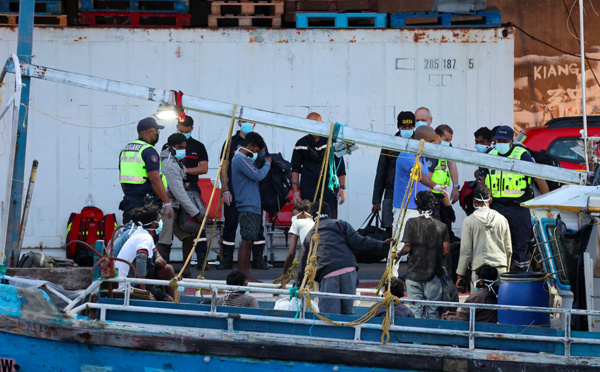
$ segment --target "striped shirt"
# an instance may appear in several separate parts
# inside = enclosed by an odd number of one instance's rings
[[[217,299],[217,306],[247,307],[248,308],[259,308],[256,298],[250,296],[243,293],[235,292],[228,292],[224,297]]]

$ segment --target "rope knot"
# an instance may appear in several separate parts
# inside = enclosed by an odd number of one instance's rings
[[[178,276],[175,276],[175,277],[171,279],[169,283],[169,287],[174,289],[174,302],[178,303],[180,299],[180,297],[178,289]]]
[[[319,240],[320,239],[320,235],[316,233],[314,235],[313,233],[312,239],[311,237],[312,242],[317,243]]]

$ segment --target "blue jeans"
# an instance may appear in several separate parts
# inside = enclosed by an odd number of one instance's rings
[[[428,282],[419,282],[406,279],[405,284],[406,282],[407,298],[410,299],[419,300],[440,301],[442,297],[442,286],[439,277],[435,276]],[[440,315],[438,310],[438,306],[432,306],[420,304],[413,305],[408,305],[417,319],[424,317],[431,319],[439,319]]]

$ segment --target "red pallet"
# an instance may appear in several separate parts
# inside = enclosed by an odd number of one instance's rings
[[[178,28],[190,26],[191,22],[191,15],[186,13],[177,13],[125,12],[111,12],[91,11],[81,13],[81,24],[93,27],[119,27],[142,28]]]

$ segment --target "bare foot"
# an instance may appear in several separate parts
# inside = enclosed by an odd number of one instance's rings
[[[262,283],[263,282],[255,278],[250,275],[248,275],[247,278],[248,282]]]

